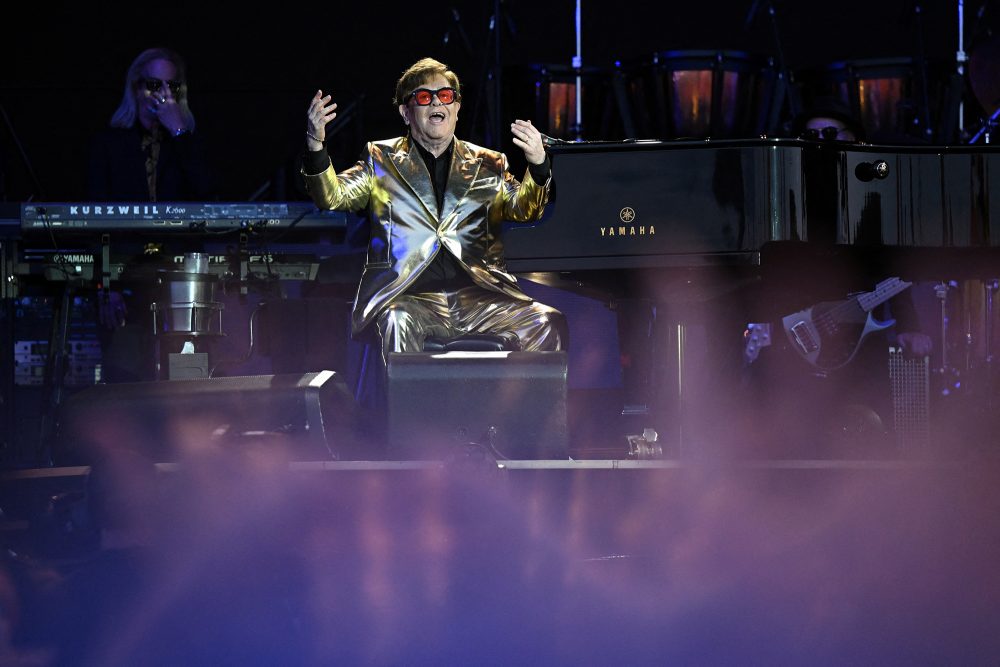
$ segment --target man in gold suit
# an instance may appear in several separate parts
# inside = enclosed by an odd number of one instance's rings
[[[324,148],[327,124],[335,118],[337,105],[319,90],[308,107],[306,138],[308,148],[302,170],[307,189],[319,208],[366,212],[371,227],[367,255],[352,313],[352,332],[356,337],[375,328],[381,340],[384,361],[390,352],[420,351],[428,336],[447,338],[474,333],[504,336],[522,351],[562,350],[567,342],[563,314],[528,297],[505,267],[501,229],[503,221],[528,222],[539,219],[549,198],[552,171],[539,131],[528,121],[516,120],[511,126],[514,144],[523,150],[529,167],[520,183],[507,169],[506,155],[455,138],[455,130],[462,99],[459,78],[441,62],[426,57],[408,68],[397,81],[394,101],[408,130],[407,136],[368,143],[356,164],[337,174]]]

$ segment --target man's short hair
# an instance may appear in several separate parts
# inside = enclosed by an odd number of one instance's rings
[[[406,99],[410,92],[422,84],[438,75],[443,75],[457,92],[460,99],[461,93],[460,83],[457,75],[444,64],[432,58],[423,58],[412,65],[403,72],[396,85],[395,91],[394,104],[398,106],[406,103]]]

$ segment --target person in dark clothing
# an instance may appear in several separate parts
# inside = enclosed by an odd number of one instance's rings
[[[821,97],[794,119],[791,126],[791,131],[794,137],[811,140],[857,143],[866,141],[866,133],[861,123],[845,104],[836,98]],[[891,315],[895,322],[895,338],[901,347],[914,356],[925,356],[931,352],[931,338],[921,331],[910,291],[904,291],[888,302]],[[884,277],[877,262],[865,262],[863,256],[860,262],[852,267],[847,265],[848,272],[836,280],[823,280],[814,286],[825,291],[819,297],[841,299],[849,292],[871,291]],[[810,221],[811,232],[821,227],[817,221]],[[828,239],[817,239],[823,243],[833,243],[832,230]],[[853,276],[845,288],[843,276]],[[823,202],[831,211],[836,202]],[[836,193],[833,188],[826,193]],[[815,198],[817,193],[809,193]]]
[[[88,170],[88,199],[97,202],[167,202],[212,200],[216,198],[213,174],[190,107],[186,65],[179,53],[167,48],[150,48],[139,54],[128,67],[121,103],[112,115],[109,126],[95,135],[90,146]],[[163,264],[159,245],[128,246],[129,240],[116,246],[116,251],[132,257],[115,290],[101,290],[97,305],[102,356],[102,380],[108,382],[156,380],[156,348],[150,304],[157,300],[155,268]]]
[[[142,52],[129,66],[122,101],[112,116],[109,127],[98,133],[91,143],[88,176],[88,198],[94,201],[169,201],[204,200],[213,198],[213,179],[189,104],[186,66],[180,55],[167,48],[151,48]]]
[[[826,144],[866,142],[865,129],[842,101],[832,98],[819,98],[789,124],[789,135],[818,145],[803,152],[803,170],[812,173],[811,182],[820,185],[806,192],[809,242],[788,242],[762,259],[766,313],[758,323],[751,324],[746,333],[746,390],[757,418],[749,420],[760,428],[766,453],[799,458],[884,455],[892,451],[892,395],[889,372],[889,346],[894,343],[907,357],[922,358],[932,352],[932,339],[923,331],[905,275],[899,276],[901,291],[894,291],[877,240],[851,247],[838,245],[837,214],[839,203],[838,166]],[[874,200],[855,223],[865,239],[865,229],[878,229],[881,223]],[[872,308],[869,315],[855,300],[859,295]]]

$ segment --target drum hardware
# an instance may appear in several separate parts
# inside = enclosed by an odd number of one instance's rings
[[[575,72],[575,121],[572,129],[572,133],[576,141],[583,141],[582,102],[582,76],[581,76],[583,64],[581,46],[581,0],[576,0],[574,23],[575,24],[576,52],[572,60],[572,66]]]
[[[1000,55],[1000,38],[994,37],[975,48],[970,57],[966,58],[960,47],[959,73],[964,71],[964,62],[968,62],[969,85],[976,100],[984,112],[995,109],[987,119],[980,119],[980,129],[969,139],[968,144],[975,144],[981,137],[984,144],[989,144],[1000,113]],[[964,122],[964,114],[960,112],[958,116],[960,122]]]
[[[957,49],[955,55],[956,72],[958,77],[964,80],[965,71],[965,67],[969,60],[967,53],[965,51],[964,22],[964,0],[958,0],[957,5]],[[958,112],[957,116],[958,124],[958,136],[964,136],[964,100],[959,97],[958,104]]]
[[[992,411],[994,392],[993,380],[994,372],[994,353],[993,349],[994,341],[993,335],[994,319],[994,297],[1000,287],[1000,279],[991,279],[985,282],[985,324],[984,333],[985,355],[985,369],[986,377],[985,386],[987,405],[988,410]]]
[[[611,84],[615,100],[621,116],[625,138],[630,139],[635,138],[638,136],[636,127],[627,89],[626,78],[617,66],[611,77]],[[579,109],[579,103],[576,108]]]
[[[997,120],[1000,115],[1000,106],[991,115],[990,117],[981,121],[981,127],[974,136],[973,135],[967,143],[974,144],[981,138],[983,138],[983,144],[991,144],[991,134],[998,122]]]
[[[941,362],[932,372],[939,378],[939,392],[943,397],[959,393],[980,393],[987,403],[992,404],[992,379],[995,355],[993,329],[995,325],[995,296],[1000,286],[1000,279],[991,279],[986,281],[972,280],[958,282],[953,280],[937,283],[934,287],[935,295],[940,304]],[[958,301],[948,296],[954,291],[958,291]],[[961,329],[955,329],[956,323]]]
[[[989,135],[992,131],[1000,111],[1000,47],[1000,37],[986,30],[987,38],[967,51],[963,0],[957,0],[957,46],[954,63],[954,75],[956,82],[956,90],[962,91],[956,96],[958,136],[963,140],[970,135],[965,129],[966,73],[968,87],[984,114],[996,108],[987,121],[980,121],[981,127],[968,143],[976,143],[981,137],[985,137],[985,143],[989,143]],[[982,2],[975,16],[972,33],[973,40],[984,33],[980,25],[987,4]]]
[[[962,387],[961,371],[949,364],[949,342],[950,333],[949,322],[950,318],[948,310],[949,303],[948,294],[949,290],[957,285],[952,281],[946,282],[942,281],[934,285],[935,296],[938,300],[940,311],[941,341],[940,364],[937,368],[933,369],[934,374],[939,378],[939,391],[942,396],[949,396],[959,391]]]
[[[770,1],[765,4],[770,23],[776,57],[770,63],[776,73],[774,83],[769,102],[769,112],[764,130],[768,133],[774,133],[779,127],[782,110],[787,103],[790,118],[798,117],[802,110],[802,105],[798,89],[792,85],[792,77],[787,65],[784,53],[783,41],[775,3]],[[749,30],[757,16],[760,5],[759,0],[753,0],[744,23],[744,30]]]
[[[1000,286],[1000,279],[952,281],[935,285],[935,292],[942,305],[942,363],[931,371],[935,381],[935,393],[945,401],[956,401],[948,411],[941,410],[941,414],[954,414],[953,409],[958,408],[963,416],[952,427],[986,428],[985,433],[995,433],[996,382],[995,377],[994,329],[996,325],[994,308],[995,296]],[[975,430],[977,438],[987,438],[980,432]],[[948,292],[953,292],[958,298],[948,298]],[[960,326],[960,331],[954,331],[956,321]]]
[[[485,145],[500,146],[505,135],[504,128],[505,111],[503,107],[503,57],[504,39],[503,34],[505,30],[513,38],[517,32],[514,20],[506,6],[501,0],[494,0],[492,4],[492,12],[489,17],[486,43],[481,47],[485,57],[479,84],[476,89],[481,92],[476,97],[472,112],[472,125],[477,128],[482,121],[483,139]]]
[[[914,126],[922,126],[921,133],[926,140],[933,140],[934,132],[931,121],[929,90],[929,84],[927,72],[927,56],[924,37],[925,33],[924,13],[920,2],[908,3],[908,10],[912,12],[916,22],[917,52],[916,76],[918,85],[916,91],[919,101],[915,110],[911,110],[914,115],[912,121]]]
[[[579,142],[584,141],[583,96],[585,72],[582,55],[582,39],[581,0],[576,0],[574,15],[575,53],[568,68],[564,65],[534,65],[529,67],[537,72],[534,78],[535,98],[534,120],[537,126],[545,129],[554,138]],[[501,92],[498,87],[497,94]]]

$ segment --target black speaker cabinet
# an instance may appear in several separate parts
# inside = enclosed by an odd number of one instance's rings
[[[431,352],[391,354],[387,363],[388,453],[391,458],[406,460],[444,459],[471,444],[485,446],[497,459],[568,459],[567,416],[567,358],[565,352]]]
[[[178,461],[193,448],[212,443],[234,448],[247,443],[261,443],[286,449],[290,460],[334,460],[355,446],[359,418],[353,396],[338,373],[325,370],[311,373],[192,379],[134,383],[99,384],[74,394],[65,404],[60,414],[58,457],[65,463],[90,464],[87,459],[110,447],[131,447],[160,462]]]

